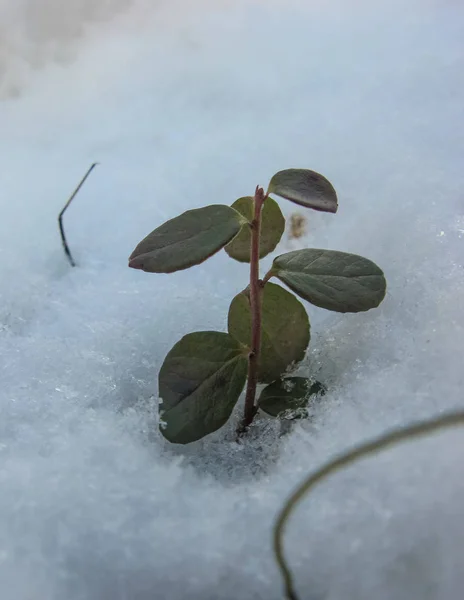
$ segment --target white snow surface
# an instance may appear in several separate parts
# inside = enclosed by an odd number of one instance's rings
[[[2,600],[281,599],[282,585],[271,550],[271,526],[282,503],[305,475],[339,452],[388,429],[463,406],[464,92],[464,7],[461,1],[427,0],[267,0],[204,1],[0,0],[0,358],[0,596]],[[166,352],[186,332],[209,329],[224,330],[229,302],[246,284],[248,266],[233,262],[222,252],[196,268],[170,275],[151,275],[127,268],[127,257],[141,238],[164,221],[188,209],[219,202],[231,203],[286,167],[309,167],[326,175],[338,190],[339,214],[308,213],[308,236],[298,246],[327,247],[365,255],[383,267],[389,284],[386,299],[378,309],[357,315],[341,315],[307,306],[312,325],[311,349],[301,371],[316,375],[330,390],[312,417],[281,438],[275,421],[259,418],[247,439],[237,445],[233,433],[240,406],[227,427],[188,447],[168,444],[157,429],[157,374]],[[301,504],[288,526],[286,546],[301,599],[459,600],[464,594],[464,433],[456,429],[411,443],[359,463],[323,484]],[[78,266],[72,270],[62,251],[55,218],[90,163],[100,162],[65,215],[67,235]],[[297,247],[284,239],[275,254]],[[299,208],[281,201],[286,216]]]

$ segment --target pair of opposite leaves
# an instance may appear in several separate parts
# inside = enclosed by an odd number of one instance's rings
[[[158,227],[139,243],[129,258],[129,267],[155,273],[169,273],[199,264],[229,244],[229,252],[232,257],[245,262],[249,261],[249,244],[250,238],[249,223],[252,218],[252,197],[238,199],[231,207],[224,205],[213,205],[198,209],[190,210]],[[338,207],[336,192],[328,180],[318,173],[304,169],[288,169],[277,173],[270,180],[267,193],[276,194],[308,208],[335,213]],[[284,229],[284,218],[276,202],[270,198],[264,203],[260,259],[273,250],[279,241]]]

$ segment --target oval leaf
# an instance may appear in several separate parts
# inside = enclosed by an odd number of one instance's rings
[[[315,396],[325,394],[326,388],[320,382],[301,377],[290,377],[292,378],[279,379],[262,390],[258,403],[259,408],[268,414],[274,417],[284,416],[287,418],[293,418],[306,417],[308,413],[306,409],[310,402]]]
[[[187,268],[201,263],[221,249],[237,235],[245,220],[238,212],[225,205],[212,205],[203,208],[190,210],[173,219],[168,221],[156,229],[139,243],[129,258],[129,267],[155,273],[169,273]]]
[[[262,301],[262,328],[261,349],[258,378],[260,382],[270,382],[281,376],[292,363],[300,362],[304,357],[310,338],[310,329],[308,316],[302,304],[291,294],[280,286],[268,282],[264,287]],[[248,288],[236,296],[230,305],[228,317],[228,329],[230,334],[244,344],[250,347],[251,339],[251,314]]]
[[[275,249],[281,238],[285,229],[285,219],[277,202],[271,198],[267,198],[263,205],[262,214],[260,242],[260,252],[259,257],[263,258]],[[240,232],[224,249],[230,257],[240,262],[250,262],[251,230],[249,226],[244,226]],[[253,198],[248,196],[240,198],[233,203],[232,207],[246,218],[249,223],[253,220]]]
[[[160,415],[165,424],[160,429],[164,437],[175,443],[186,444],[197,440],[215,431],[226,423],[244,387],[247,371],[247,357],[241,344],[226,333],[208,331],[192,333],[184,336],[171,350],[166,357],[159,374],[159,394],[162,401],[160,408]]]
[[[275,174],[270,181],[267,193],[273,193],[302,206],[316,210],[325,212],[336,213],[338,208],[338,202],[335,190],[330,182],[324,177],[318,173],[307,169],[286,169]]]
[[[271,272],[302,298],[319,307],[342,313],[367,311],[378,306],[384,298],[386,291],[386,282],[382,270],[372,261],[357,255],[335,251],[320,249],[305,249],[287,253],[276,258],[273,263]]]

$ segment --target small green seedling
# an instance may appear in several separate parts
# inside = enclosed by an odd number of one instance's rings
[[[336,192],[328,180],[316,172],[304,169],[286,169],[272,176],[266,193],[258,186],[253,197],[241,197],[230,206],[214,205],[188,211],[158,227],[138,244],[129,259],[129,267],[153,273],[170,273],[200,264],[223,248],[234,260],[250,263],[249,285],[231,301],[228,317],[228,333],[209,331],[186,334],[168,353],[159,373],[161,432],[170,442],[184,444],[195,441],[219,429],[229,418],[246,384],[244,416],[238,432],[244,431],[252,422],[259,409],[275,417],[293,412],[300,416],[312,397],[325,391],[319,382],[299,377],[287,377],[304,357],[310,340],[310,324],[305,308],[293,294],[269,280],[275,277],[301,298],[319,307],[342,313],[366,311],[379,305],[385,296],[386,282],[382,270],[369,260],[357,255],[321,249],[304,249],[283,254],[275,258],[270,270],[260,279],[259,260],[275,249],[285,229],[285,220],[279,206],[270,194],[280,196],[304,207],[335,214],[338,207]],[[257,383],[268,383],[256,401]]]

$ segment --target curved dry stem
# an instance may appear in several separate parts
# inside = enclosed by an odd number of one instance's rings
[[[67,201],[65,205],[59,214],[58,219],[59,227],[63,248],[66,255],[72,267],[76,266],[75,262],[70,251],[66,238],[63,223],[63,217],[65,212],[71,203],[74,198],[77,194],[92,171],[99,163],[93,163],[89,168],[84,176],[72,194]]]
[[[275,557],[284,581],[286,599],[291,600],[298,600],[293,581],[293,577],[283,552],[283,536],[285,527],[289,518],[297,505],[310,490],[327,477],[365,457],[376,454],[399,443],[428,435],[439,430],[464,425],[464,411],[455,411],[433,419],[421,422],[392,431],[356,447],[352,450],[340,455],[309,476],[292,494],[279,514],[274,528],[273,543]]]

